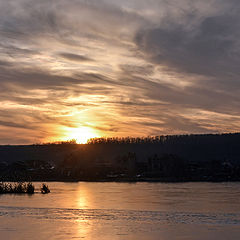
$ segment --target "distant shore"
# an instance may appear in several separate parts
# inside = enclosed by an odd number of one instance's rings
[[[195,182],[240,182],[240,177],[238,178],[230,179],[232,178],[212,178],[208,177],[210,178],[187,179],[183,179],[163,178],[113,178],[93,179],[86,179],[56,178],[48,178],[44,179],[42,178],[32,179],[31,182],[124,182],[128,183],[139,182],[151,182],[174,183]],[[1,182],[16,182],[16,179],[6,178],[5,178],[0,179]],[[27,179],[22,178],[24,179],[18,179],[17,181],[25,182],[30,181]]]
[[[106,138],[94,139],[87,144],[64,143],[22,146],[0,146],[0,181],[55,181],[74,182],[78,181],[113,182],[221,182],[240,181],[240,133],[233,134],[213,134],[160,136],[144,138]]]

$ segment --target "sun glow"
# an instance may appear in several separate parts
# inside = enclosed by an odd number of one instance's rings
[[[75,139],[77,143],[82,144],[88,143],[87,142],[88,140],[92,138],[100,137],[100,135],[93,129],[89,127],[81,127],[77,128],[74,128],[70,129],[68,136],[68,139]]]

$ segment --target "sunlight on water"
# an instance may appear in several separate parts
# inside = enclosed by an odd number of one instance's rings
[[[90,206],[90,203],[93,201],[89,198],[91,198],[91,194],[88,192],[88,188],[86,186],[82,185],[83,186],[78,186],[78,194],[77,198],[78,204],[78,208],[81,209],[92,208],[92,206]]]
[[[88,220],[77,220],[77,222],[76,220],[77,224],[76,228],[77,226],[76,235],[79,236],[81,238],[86,238],[87,240],[87,236],[89,236],[91,232],[91,226]]]
[[[146,183],[131,184],[127,183],[92,183],[81,182],[77,183],[48,183],[52,192],[48,195],[36,194],[31,196],[15,195],[0,195],[0,229],[1,239],[17,240],[34,239],[40,240],[53,239],[69,239],[108,240],[112,239],[133,240],[155,240],[182,239],[187,240],[218,239],[222,240],[229,239],[239,240],[240,232],[240,183],[182,183],[178,184]]]

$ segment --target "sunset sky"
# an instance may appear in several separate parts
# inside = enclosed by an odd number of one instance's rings
[[[232,132],[240,131],[240,0],[82,0],[0,0],[0,144],[26,144],[70,139],[75,138],[80,142],[90,137],[111,136],[141,136],[171,134]]]

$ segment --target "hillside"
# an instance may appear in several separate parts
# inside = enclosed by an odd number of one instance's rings
[[[0,169],[2,178],[10,177],[19,178],[17,177],[26,178],[69,179],[77,180],[86,179],[104,179],[110,176],[134,177],[138,176],[163,178],[175,178],[177,175],[183,179],[188,176],[201,178],[201,175],[211,176],[215,172],[219,172],[219,175],[227,175],[231,179],[233,175],[236,180],[238,173],[238,169],[240,165],[240,133],[233,134],[181,135],[167,136],[162,136],[143,138],[100,138],[90,140],[88,144],[56,144],[17,146],[0,146]]]

